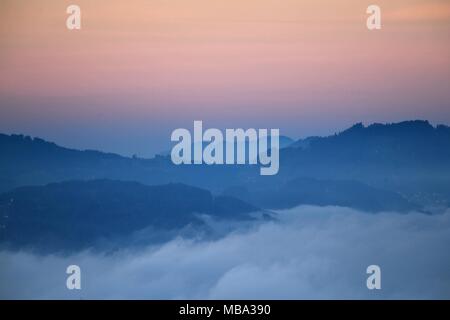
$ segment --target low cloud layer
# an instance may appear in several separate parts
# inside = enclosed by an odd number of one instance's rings
[[[279,212],[279,221],[266,222],[249,229],[234,232],[221,239],[212,241],[199,241],[176,239],[161,246],[135,250],[124,250],[108,255],[89,252],[83,252],[65,257],[49,255],[41,256],[25,252],[0,252],[0,299],[17,298],[41,299],[54,298],[87,299],[91,298],[182,299],[280,299],[407,298],[450,298],[450,210],[444,214],[429,216],[417,213],[406,214],[386,213],[372,215],[345,208],[301,206],[295,209]],[[72,264],[80,265],[82,274],[82,289],[69,291],[66,287],[66,267]],[[366,267],[373,264],[380,265],[382,273],[381,290],[368,290],[366,286]]]

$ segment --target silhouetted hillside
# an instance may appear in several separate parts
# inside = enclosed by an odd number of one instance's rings
[[[145,186],[139,183],[104,180],[78,181],[51,184],[41,187],[23,187],[0,195],[0,238],[2,242],[8,242],[16,246],[75,249],[91,247],[101,240],[114,241],[121,237],[128,236],[134,232],[150,227],[159,232],[179,229],[191,224],[202,223],[197,215],[204,214],[220,219],[243,220],[251,219],[249,214],[259,210],[239,200],[227,197],[214,198],[208,191],[180,184],[171,184],[159,186]]]
[[[330,137],[312,139],[306,147],[282,149],[280,171],[281,175],[290,176],[306,176],[321,179],[346,180],[353,180],[360,181],[372,186],[398,192],[415,201],[428,204],[447,203],[450,198],[450,128],[446,126],[440,126],[434,127],[426,121],[408,121],[395,124],[375,124],[365,127],[361,124],[357,124],[349,129]]]
[[[338,180],[318,180],[311,178],[297,178],[280,185],[274,185],[265,187],[256,185],[250,186],[242,186],[232,187],[226,190],[225,194],[238,198],[255,205],[269,209],[285,209],[294,207],[300,205],[313,205],[326,206],[331,205],[338,206],[351,207],[370,212],[392,211],[401,212],[406,212],[420,209],[420,207],[410,202],[398,194],[393,192],[370,187],[362,183],[356,181]]]
[[[398,194],[412,202],[428,206],[450,206],[450,128],[442,125],[434,127],[426,121],[406,121],[393,124],[375,124],[365,127],[360,123],[340,133],[327,137],[311,137],[296,142],[280,150],[280,169],[278,175],[271,177],[260,177],[259,172],[259,165],[241,166],[173,165],[169,156],[158,156],[152,159],[134,159],[92,151],[81,151],[66,149],[39,139],[32,139],[28,137],[0,135],[0,149],[2,153],[0,160],[0,192],[27,185],[42,185],[53,182],[78,179],[110,179],[135,181],[150,185],[156,185],[177,182],[204,188],[219,194],[231,186],[242,186],[248,189],[256,185],[270,188],[281,188],[295,178],[310,178],[323,181],[352,181],[361,183],[379,190],[385,190]],[[321,196],[320,189],[317,189],[317,197]],[[328,203],[330,198],[320,200]],[[376,205],[367,203],[368,208]]]
[[[165,171],[160,169],[171,165],[169,158],[158,157],[148,160],[127,158],[114,154],[89,150],[83,151],[64,148],[41,139],[20,135],[6,135],[0,134],[0,148],[2,155],[0,159],[0,192],[10,190],[17,187],[32,185],[43,185],[54,182],[61,182],[66,180],[107,179],[114,179],[147,182],[153,184],[159,184],[171,182],[165,178]]]

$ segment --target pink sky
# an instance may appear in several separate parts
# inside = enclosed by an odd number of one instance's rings
[[[77,147],[90,147],[125,153],[144,151],[142,145],[151,134],[163,140],[169,131],[180,126],[190,127],[195,119],[207,121],[210,126],[276,127],[293,136],[331,133],[355,122],[392,121],[420,118],[450,124],[450,2],[434,0],[385,0],[367,3],[360,0],[133,0],[126,1],[104,0],[53,1],[49,0],[5,0],[0,3],[0,131],[29,133]],[[65,28],[66,8],[70,3],[80,5],[82,13],[82,30],[70,31]],[[366,6],[377,3],[382,9],[382,31],[368,31],[366,27]],[[115,133],[127,136],[118,144]]]

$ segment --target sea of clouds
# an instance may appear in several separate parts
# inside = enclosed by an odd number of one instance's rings
[[[124,249],[111,253],[85,251],[65,256],[57,255],[40,255],[28,252],[0,251],[0,299],[46,299],[50,298],[75,299],[316,299],[392,299],[429,298],[450,299],[450,211],[437,215],[426,215],[418,213],[401,214],[390,212],[375,215],[339,207],[301,206],[293,209],[278,212],[278,220],[257,224],[251,228],[238,229],[219,239],[209,240],[198,240],[177,238],[162,245]],[[81,290],[67,290],[66,285],[66,267],[73,264],[79,265],[81,269]],[[366,286],[366,267],[373,264],[379,265],[381,269],[381,290],[368,290]]]

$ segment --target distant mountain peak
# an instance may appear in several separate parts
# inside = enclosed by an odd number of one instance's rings
[[[337,136],[356,135],[364,135],[366,134],[375,135],[382,134],[380,135],[388,134],[409,133],[414,135],[419,134],[425,134],[434,132],[438,128],[436,128],[427,120],[410,120],[394,123],[374,123],[366,126],[361,122],[355,124],[349,128],[337,134]]]

